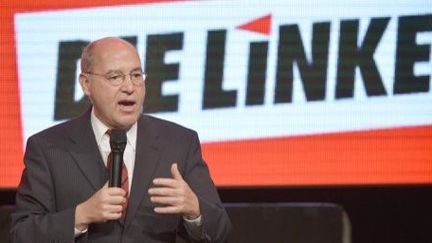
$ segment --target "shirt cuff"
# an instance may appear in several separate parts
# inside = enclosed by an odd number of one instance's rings
[[[183,218],[187,225],[188,223],[189,225],[198,227],[202,225],[202,217],[201,215],[196,218],[194,219],[188,219],[185,217],[183,217]]]
[[[79,230],[74,227],[74,234],[75,238],[87,232],[88,230],[88,228],[82,229],[84,230]]]
[[[184,223],[185,228],[189,235],[192,239],[198,240],[202,239],[203,235],[203,228],[202,226],[203,222],[201,214],[200,216],[196,218],[191,220],[186,218],[187,217],[183,217]]]

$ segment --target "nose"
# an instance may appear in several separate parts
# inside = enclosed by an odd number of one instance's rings
[[[135,89],[135,85],[133,83],[130,75],[126,75],[125,78],[124,82],[121,85],[121,90],[124,92],[129,93],[133,93]]]

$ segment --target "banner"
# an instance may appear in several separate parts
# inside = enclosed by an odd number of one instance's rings
[[[22,169],[22,152],[28,137],[48,127],[79,115],[91,104],[81,91],[78,81],[80,55],[83,47],[91,41],[106,36],[121,37],[132,43],[138,50],[147,76],[145,112],[196,130],[202,142],[204,155],[217,186],[244,186],[432,183],[432,97],[430,88],[432,68],[432,13],[429,1],[390,1],[366,2],[358,0],[344,1],[186,1],[111,3],[108,7],[102,3],[86,3],[82,1],[42,4],[38,7],[2,8],[2,13],[14,19],[2,24],[2,38],[13,38],[10,49],[2,48],[2,56],[9,58],[1,75],[9,87],[2,87],[1,93],[13,98],[2,100],[2,135],[0,165],[3,186],[16,186]]]

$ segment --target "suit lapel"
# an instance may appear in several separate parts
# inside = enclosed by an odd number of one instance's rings
[[[89,182],[96,191],[100,189],[103,185],[106,180],[106,172],[105,167],[100,154],[99,149],[96,142],[94,133],[91,124],[90,119],[91,109],[90,109],[80,117],[76,119],[73,127],[70,132],[70,136],[72,143],[71,147],[70,152],[73,158]]]
[[[157,143],[157,134],[156,130],[152,125],[148,117],[141,116],[138,122],[136,153],[132,184],[125,224],[127,228],[134,217],[141,202],[147,194],[147,190],[152,181],[152,177],[158,164],[159,154]]]
[[[159,158],[159,150],[156,130],[152,125],[148,117],[141,116],[138,122],[136,150],[135,163],[131,191],[129,201],[128,209],[125,221],[125,227],[127,227],[133,219],[141,202],[147,194],[147,190],[152,181],[152,176],[156,170]],[[91,109],[74,121],[74,124],[70,132],[70,137],[72,144],[70,151],[73,158],[95,191],[99,190],[103,186],[107,179],[106,169],[98,148],[90,120]]]

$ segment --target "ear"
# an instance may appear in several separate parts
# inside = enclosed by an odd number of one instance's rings
[[[84,93],[88,96],[90,96],[90,85],[91,85],[90,81],[87,76],[81,73],[80,72],[79,78],[79,82]]]

